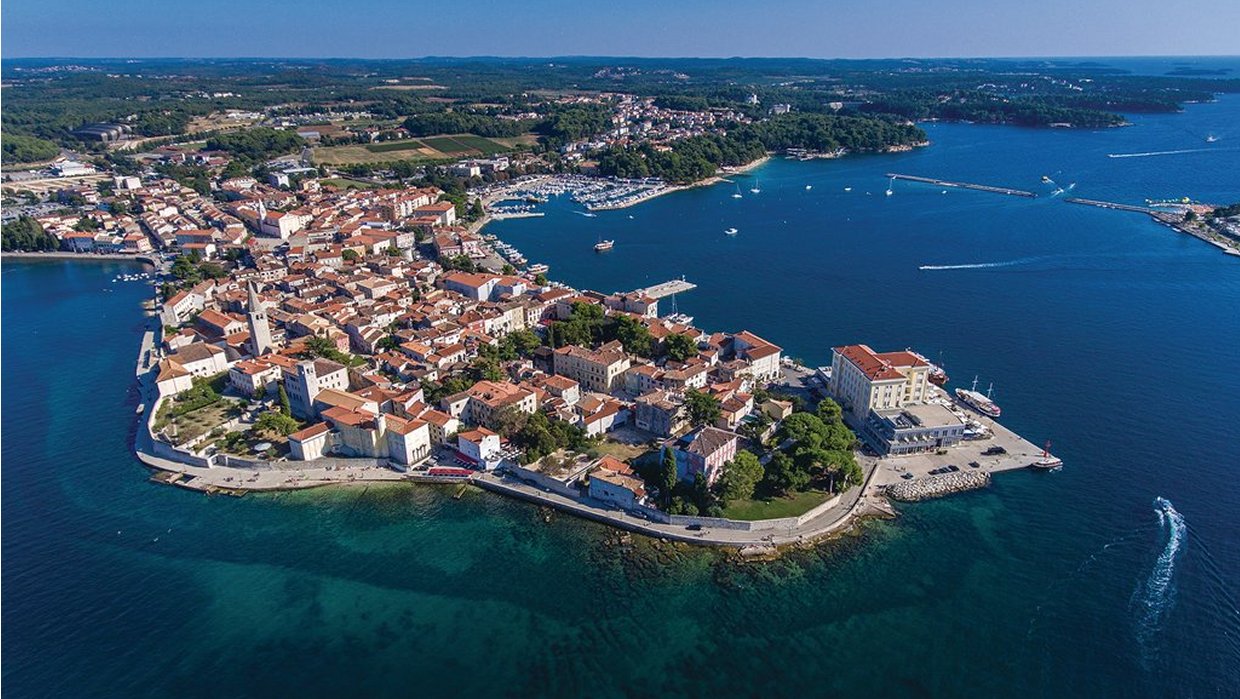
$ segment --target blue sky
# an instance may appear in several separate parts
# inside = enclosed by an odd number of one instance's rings
[[[633,0],[598,2],[587,0],[296,0],[5,0],[0,7],[0,51],[4,57],[55,56],[96,57],[189,56],[350,57],[622,55],[629,56],[806,56],[810,57],[1240,55],[1240,0],[798,0]]]

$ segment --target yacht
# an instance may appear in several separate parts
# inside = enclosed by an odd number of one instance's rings
[[[739,186],[737,184],[735,193],[734,193],[730,196],[735,199],[739,199],[743,196],[740,191]]]
[[[594,245],[594,250],[597,252],[602,252],[607,251],[612,249],[614,245],[614,240],[601,240]]]
[[[754,186],[748,190],[752,193],[757,194],[761,192],[761,189],[757,180],[755,179]]]
[[[811,185],[805,185],[805,190],[811,190],[813,186]]]
[[[1213,143],[1217,141],[1218,137],[1213,134],[1208,134],[1205,140],[1208,143]]]
[[[725,229],[724,233],[730,236],[735,235],[738,233],[738,229],[734,227],[730,227],[732,228]]]

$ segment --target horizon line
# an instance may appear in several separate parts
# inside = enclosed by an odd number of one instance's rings
[[[1063,60],[1086,59],[1162,59],[1185,58],[1240,58],[1240,53],[1198,54],[1089,54],[1067,55],[900,55],[857,57],[839,56],[771,55],[700,55],[696,56],[600,54],[558,54],[554,55],[496,54],[447,55],[443,54],[391,57],[341,56],[288,56],[232,55],[94,56],[42,55],[0,56],[0,61],[21,60],[70,60],[93,61],[118,60],[136,61],[151,60],[330,60],[399,61],[439,60],[530,60],[585,59],[694,60],[787,60],[842,61],[925,60]]]

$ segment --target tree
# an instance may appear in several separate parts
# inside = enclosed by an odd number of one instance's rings
[[[678,481],[678,472],[676,459],[673,450],[669,447],[664,447],[662,459],[662,467],[658,484],[660,495],[666,508],[670,505],[672,494],[675,487]]]
[[[626,352],[649,358],[653,354],[654,340],[648,328],[643,324],[631,316],[625,315],[619,315],[615,323],[615,331],[616,337],[622,344]]]
[[[1184,222],[1191,222],[1196,221],[1198,217],[1196,212],[1188,209],[1185,213],[1183,218]]]
[[[746,500],[752,498],[756,487],[764,476],[764,470],[758,458],[753,453],[746,451],[739,451],[732,461],[726,464],[716,486],[720,498],[725,501]]]
[[[361,257],[357,251],[351,248],[349,249],[344,249],[341,254],[343,260],[350,263],[358,261]]]
[[[697,354],[697,346],[693,339],[685,335],[677,334],[671,334],[663,340],[663,348],[664,352],[668,358],[677,361],[683,361]]]
[[[761,483],[763,488],[768,492],[774,495],[784,495],[793,490],[803,489],[810,481],[809,473],[799,468],[792,458],[781,452],[776,452],[766,467],[764,477]]]
[[[512,265],[506,262],[501,269],[501,273],[505,275],[512,275],[516,273],[516,268]]]
[[[824,398],[818,405],[816,411],[817,417],[823,422],[827,424],[837,423],[842,421],[842,408],[837,402],[829,398]]]
[[[721,417],[721,404],[717,398],[708,394],[691,388],[685,394],[685,406],[691,423],[695,426],[712,424]]]
[[[471,204],[469,209],[467,218],[470,220],[477,220],[483,217],[485,214],[482,203],[480,199],[474,199]]]
[[[280,412],[291,417],[291,407],[288,395],[282,382],[278,384],[278,400]]]
[[[299,424],[294,418],[279,411],[268,411],[259,416],[254,425],[256,431],[270,435],[286,436],[298,430]]]
[[[543,273],[538,273],[534,279],[535,283],[539,286],[546,286],[548,282],[547,276]]]
[[[22,216],[15,221],[3,225],[0,235],[2,242],[2,250],[6,252],[15,251],[53,251],[59,249],[59,241],[54,235],[47,233],[35,219],[27,216]]]
[[[523,429],[529,420],[530,414],[520,410],[513,406],[509,406],[495,413],[491,421],[491,428],[505,438],[510,439]]]

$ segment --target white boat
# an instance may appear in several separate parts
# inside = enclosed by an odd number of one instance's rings
[[[810,190],[812,189],[812,185],[805,185],[805,190]]]
[[[1050,454],[1049,449],[1052,444],[1048,441],[1045,446],[1041,457],[1030,464],[1031,467],[1041,470],[1055,470],[1063,466],[1063,460]]]
[[[743,196],[740,191],[739,186],[737,184],[735,193],[734,193],[730,196],[735,199],[739,199]]]
[[[998,418],[1001,414],[1001,408],[991,400],[990,395],[993,390],[993,383],[985,395],[976,391],[977,381],[976,376],[971,389],[965,389],[959,388],[954,391],[960,401],[982,414],[992,418]]]
[[[602,252],[610,250],[614,247],[614,240],[601,240],[593,246],[596,252]]]
[[[1218,137],[1213,134],[1208,134],[1205,140],[1208,143],[1213,143],[1217,141]]]
[[[853,188],[849,187],[845,187],[844,190],[846,192],[851,192]]]
[[[887,197],[893,195],[893,187],[895,178],[894,177],[889,181],[889,185],[885,193]]]
[[[754,186],[748,190],[752,193],[757,194],[761,192],[761,189],[757,180],[755,179]]]
[[[732,228],[725,229],[724,233],[730,236],[735,235],[738,233],[738,229],[734,227],[730,227]]]

